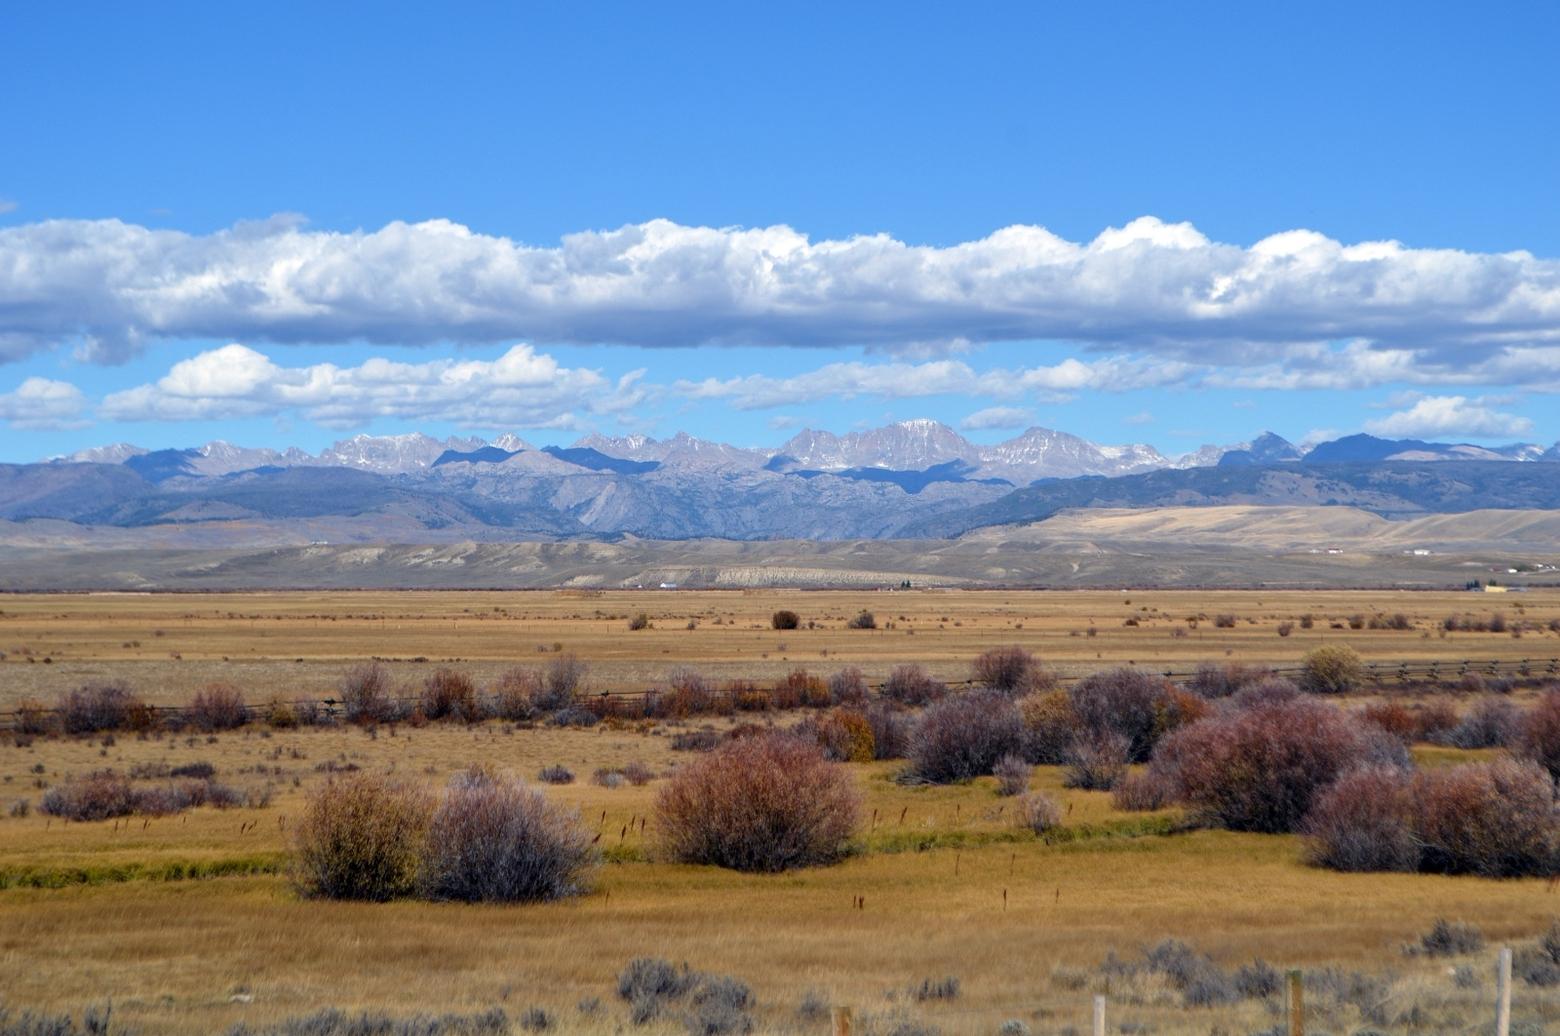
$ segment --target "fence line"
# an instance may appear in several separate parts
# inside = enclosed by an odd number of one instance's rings
[[[1464,660],[1453,662],[1364,663],[1365,681],[1379,688],[1393,685],[1434,684],[1471,675],[1495,677],[1507,676],[1522,679],[1560,678],[1560,658],[1512,660]],[[576,704],[603,717],[648,704],[666,692],[665,688],[629,691],[600,690],[579,695]],[[276,700],[296,708],[312,708],[325,717],[338,718],[345,710],[344,700],[328,697],[317,699],[279,699],[260,704],[245,703],[243,707],[248,719],[265,719]],[[712,688],[708,691],[710,702],[739,711],[735,700],[740,691],[728,688]],[[1248,668],[1280,676],[1301,676],[1306,671],[1302,665],[1278,666],[1253,665]],[[141,707],[156,715],[177,715],[187,711],[188,705],[146,705]],[[1199,675],[1196,669],[1189,671],[1153,670],[1170,681],[1183,683]],[[0,710],[0,730],[16,726],[23,710]],[[420,695],[383,698],[388,705],[414,706],[422,701]],[[28,709],[28,715],[59,716],[66,711],[60,707]],[[942,681],[951,689],[967,689],[980,685],[976,680]],[[1087,679],[1087,675],[1055,675],[1058,684],[1072,684]],[[869,690],[881,697],[885,681],[867,683]]]

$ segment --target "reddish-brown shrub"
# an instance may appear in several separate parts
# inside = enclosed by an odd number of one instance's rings
[[[870,694],[868,684],[861,670],[854,667],[848,667],[832,673],[828,680],[828,687],[831,698],[835,704],[860,704],[866,702]]]
[[[679,718],[711,712],[717,689],[700,673],[691,667],[679,666],[669,672],[667,678],[668,687],[665,693],[656,696],[650,710],[652,715],[665,718]]]
[[[112,771],[99,771],[80,778],[72,778],[48,790],[41,801],[40,810],[46,814],[76,821],[93,821],[136,814],[162,816],[205,805],[227,808],[240,804],[243,797],[234,789],[211,780],[209,776],[174,781],[148,786],[139,786]]]
[[[775,684],[773,695],[776,706],[783,709],[802,707],[822,708],[832,703],[828,686],[820,677],[810,674],[806,670],[799,668],[792,671]]]
[[[1174,798],[1173,791],[1161,777],[1150,770],[1127,774],[1120,778],[1113,789],[1112,802],[1116,809],[1132,812],[1144,812],[1162,809],[1169,805]]]
[[[481,718],[476,696],[476,687],[470,676],[462,671],[442,667],[425,677],[420,702],[420,707],[424,716],[431,721],[448,718],[471,722]]]
[[[1264,704],[1271,704],[1295,700],[1301,697],[1302,692],[1297,684],[1284,677],[1272,676],[1244,686],[1235,692],[1228,701],[1232,708],[1242,709]]]
[[[1554,779],[1560,780],[1560,688],[1548,690],[1523,716],[1518,736],[1519,751],[1526,757],[1545,767]]]
[[[1436,741],[1439,735],[1456,727],[1460,719],[1456,705],[1447,697],[1442,696],[1429,699],[1415,706],[1413,712],[1417,728],[1413,739],[1421,741]]]
[[[1386,701],[1369,704],[1360,713],[1361,719],[1408,743],[1418,738],[1420,731],[1419,719],[1415,712],[1399,701]]]
[[[1075,685],[1070,692],[1072,708],[1083,736],[1096,740],[1118,734],[1128,740],[1128,762],[1147,761],[1158,738],[1192,707],[1196,697],[1180,693],[1161,676],[1140,669],[1118,668],[1093,674]]]
[[[1318,795],[1303,823],[1308,857],[1315,864],[1343,871],[1412,871],[1419,867],[1420,850],[1415,833],[1411,773],[1395,767],[1364,767],[1345,774]]]
[[[709,864],[745,871],[772,872],[831,862],[845,854],[859,822],[861,797],[847,769],[825,760],[814,745],[787,734],[766,734],[732,741],[684,766],[664,786],[655,800],[657,836],[666,855],[681,862]]]
[[[15,732],[19,734],[31,737],[46,735],[55,728],[55,718],[41,702],[31,698],[23,698],[16,704]]]
[[[136,797],[133,787],[128,779],[111,771],[99,771],[84,777],[70,779],[47,790],[41,800],[40,812],[74,821],[94,821],[130,815],[136,809]]]
[[[535,668],[515,666],[505,670],[494,683],[492,690],[495,714],[502,719],[517,722],[527,722],[535,720],[542,712],[536,703],[542,692],[543,683],[541,674]]]
[[[1187,689],[1200,697],[1208,699],[1226,698],[1245,687],[1255,684],[1272,676],[1271,671],[1263,668],[1232,664],[1223,665],[1206,662],[1200,664],[1187,684]]]
[[[325,898],[382,901],[409,894],[417,887],[419,864],[434,806],[429,795],[419,787],[374,776],[359,774],[332,780],[312,794],[294,834],[293,879],[302,894]]]
[[[391,692],[391,679],[388,670],[377,661],[356,665],[346,673],[340,686],[340,692],[347,719],[355,723],[373,723],[389,717],[392,709]]]
[[[155,713],[123,682],[114,681],[102,683],[90,683],[67,692],[60,701],[58,711],[62,727],[67,734],[84,734],[104,731],[148,729],[155,725]]]
[[[587,889],[600,856],[576,812],[550,802],[544,795],[517,780],[474,768],[454,778],[431,818],[420,864],[421,887],[430,898],[474,902],[520,902],[553,900],[579,894]]]
[[[227,683],[215,682],[207,685],[195,693],[184,711],[189,722],[198,729],[208,732],[233,729],[244,725],[247,719],[244,699],[238,689]]]
[[[1088,790],[1112,790],[1127,775],[1131,742],[1123,735],[1114,732],[1086,733],[1078,737],[1068,748],[1063,778],[1064,787]]]
[[[992,691],[975,691],[946,698],[927,708],[914,728],[909,751],[912,772],[924,780],[941,784],[990,774],[995,763],[1004,755],[1023,752],[1024,740],[1023,723],[1017,706],[1003,693]]]
[[[973,681],[993,689],[1011,692],[1025,687],[1031,671],[1038,666],[1031,653],[1015,645],[990,649],[979,656],[972,662],[971,677]]]
[[[1030,762],[1045,765],[1059,765],[1065,762],[1067,751],[1079,733],[1079,723],[1072,708],[1071,699],[1066,691],[1054,690],[1028,694],[1017,701],[1025,730],[1025,756]]]
[[[927,674],[923,668],[914,664],[895,666],[884,685],[882,692],[885,697],[906,705],[923,705],[943,697],[947,692],[947,686]]]
[[[904,758],[908,753],[913,727],[911,719],[907,714],[889,703],[877,702],[869,706],[865,714],[873,735],[874,758],[880,760]]]
[[[1501,760],[1423,771],[1416,776],[1413,786],[1415,829],[1423,847],[1422,868],[1436,873],[1466,873],[1497,877],[1555,874],[1560,871],[1560,818],[1556,811],[1554,781],[1544,769],[1531,761]]]
[[[771,618],[771,624],[773,629],[781,631],[790,631],[798,629],[801,621],[799,615],[794,611],[782,609],[774,612]]]
[[[1169,781],[1179,796],[1208,819],[1230,829],[1264,832],[1288,832],[1297,829],[1318,793],[1340,775],[1370,760],[1374,746],[1353,721],[1335,708],[1302,698],[1228,710],[1179,729],[1160,745],[1153,762],[1154,772]]]

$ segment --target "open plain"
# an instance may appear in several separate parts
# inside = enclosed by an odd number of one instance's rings
[[[1037,766],[1031,787],[1051,794],[1065,811],[1061,828],[1039,837],[1022,828],[990,777],[940,787],[899,782],[899,762],[848,763],[866,801],[856,852],[837,866],[758,876],[665,862],[657,851],[653,802],[667,775],[692,757],[673,748],[674,735],[746,721],[790,727],[803,711],[608,723],[584,729],[497,721],[279,727],[256,721],[229,732],[6,737],[0,755],[0,994],[8,1005],[64,1011],[112,1001],[116,1018],[146,1032],[208,1033],[341,1007],[398,1013],[543,1009],[559,1032],[686,1031],[674,1016],[632,1029],[614,982],[630,958],[661,957],[750,982],[759,1032],[829,1032],[828,1006],[849,1005],[861,1032],[993,1033],[1008,1019],[1040,1032],[1087,1031],[1093,994],[1108,996],[1114,1032],[1258,1032],[1279,1023],[1274,998],[1190,1007],[1161,974],[1101,967],[1112,952],[1129,961],[1165,938],[1182,939],[1226,969],[1257,959],[1380,983],[1378,1004],[1318,986],[1312,1008],[1317,1032],[1481,1031],[1493,996],[1491,952],[1456,960],[1472,977],[1453,981],[1448,962],[1403,954],[1439,917],[1474,923],[1491,943],[1533,941],[1560,913],[1553,881],[1402,874],[1341,874],[1307,865],[1299,837],[1196,829],[1176,809],[1123,813],[1105,792],[1064,788],[1061,767]],[[967,680],[972,658],[991,647],[1020,644],[1066,678],[1126,663],[1184,675],[1204,661],[1288,668],[1321,643],[1349,643],[1378,676],[1338,708],[1387,699],[1468,701],[1454,689],[1464,668],[1531,666],[1510,697],[1529,702],[1560,651],[1560,594],[1357,592],[911,592],[429,592],[37,595],[0,597],[0,711],[95,681],[124,680],[152,704],[177,705],[214,680],[237,686],[249,704],[332,697],[349,665],[380,657],[407,697],[440,665],[467,671],[485,688],[507,667],[542,665],[571,652],[589,665],[587,693],[638,691],[664,683],[671,668],[692,666],[716,680],[775,681],[798,667],[822,676],[851,665],[879,683],[893,666],[914,661],[951,683]],[[545,793],[577,809],[606,855],[593,891],[578,899],[535,906],[325,902],[301,898],[289,881],[290,832],[311,794],[340,772],[384,773],[436,787],[479,763],[532,779],[545,766],[564,765],[578,777]],[[242,792],[247,806],[69,824],[35,808],[49,786],[95,770],[160,772],[201,761]],[[1517,985],[1515,1016],[1534,1033],[1560,1023],[1554,990]],[[643,786],[594,783],[588,775],[637,762],[656,776]],[[1420,744],[1414,754],[1425,768],[1493,754]],[[1435,688],[1395,679],[1402,664],[1444,666]],[[1500,632],[1445,630],[1447,618],[1488,626],[1498,613]],[[800,629],[772,630],[772,612],[796,610]],[[958,979],[957,997],[924,994],[949,975]],[[865,609],[878,628],[846,628]]]

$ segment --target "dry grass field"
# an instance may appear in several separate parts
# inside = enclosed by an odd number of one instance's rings
[[[639,690],[662,679],[672,666],[694,665],[714,677],[772,680],[799,666],[818,672],[853,664],[877,679],[902,662],[918,662],[942,679],[965,679],[970,659],[991,647],[1018,643],[1065,675],[1131,662],[1159,670],[1188,670],[1203,660],[1292,665],[1320,643],[1343,641],[1370,663],[1560,660],[1560,590],[1507,594],[1389,591],[1066,591],[328,592],[324,593],[0,595],[0,710],[27,696],[47,698],[86,679],[111,675],[128,679],[152,702],[177,703],[211,680],[227,680],[257,696],[325,696],[332,691],[345,662],[384,657],[403,681],[417,681],[432,663],[458,662],[484,679],[517,662],[545,662],[552,652],[572,652],[589,663],[598,690]],[[1507,632],[1444,632],[1443,619],[1465,615],[1505,618]],[[1349,629],[1349,621],[1401,614],[1411,622],[1411,629]],[[805,628],[778,633],[769,619],[781,607],[798,611]],[[875,614],[875,630],[847,630],[846,621],[864,609]],[[629,632],[628,621],[643,612],[651,628]],[[1233,616],[1233,628],[1216,627],[1220,615]]]
[[[856,854],[837,866],[763,877],[659,861],[647,819],[666,774],[689,758],[671,748],[671,734],[703,722],[526,728],[491,720],[478,726],[341,727],[0,741],[0,1004],[63,1011],[111,999],[118,1019],[149,1033],[214,1033],[334,1006],[408,1013],[544,1006],[565,1032],[685,1032],[679,1024],[631,1028],[614,977],[633,956],[654,956],[744,978],[755,989],[759,1032],[829,1032],[828,1021],[798,1011],[807,999],[853,1007],[860,1034],[912,1020],[951,1033],[993,1033],[1009,1018],[1045,1033],[1087,1031],[1092,994],[1110,996],[1113,1032],[1255,1033],[1278,1024],[1274,1001],[1190,1009],[1160,976],[1108,976],[1099,966],[1111,950],[1130,958],[1163,938],[1182,938],[1228,969],[1259,956],[1280,967],[1337,968],[1391,978],[1372,1020],[1355,1004],[1318,992],[1310,1032],[1485,1032],[1491,1015],[1493,951],[1447,962],[1402,953],[1439,916],[1475,923],[1492,942],[1532,940],[1560,915],[1554,882],[1330,872],[1306,865],[1298,837],[1176,830],[1177,812],[1121,813],[1105,793],[1063,789],[1058,768],[1038,767],[1032,782],[1064,806],[1061,834],[1041,839],[1019,827],[991,777],[941,788],[896,783],[897,763],[851,764],[869,815]],[[206,680],[229,679],[252,700],[330,694],[347,664],[384,656],[405,685],[446,659],[484,678],[506,665],[544,661],[561,650],[588,660],[596,688],[640,689],[682,664],[719,676],[776,677],[798,665],[820,673],[851,663],[878,677],[898,662],[919,661],[948,679],[964,679],[971,657],[992,646],[1020,643],[1065,673],[1125,662],[1184,669],[1202,660],[1291,663],[1321,642],[1346,642],[1374,661],[1560,657],[1560,594],[1132,593],[431,593],[29,596],[0,598],[0,709],[99,676],[125,677],[153,702],[180,703]],[[285,874],[289,832],[310,792],[347,767],[439,785],[477,762],[532,778],[543,765],[565,764],[579,779],[545,791],[578,809],[607,855],[595,891],[574,901],[536,906],[330,903],[300,899]],[[267,806],[68,824],[35,810],[45,787],[96,769],[174,766],[209,761],[226,784],[271,795]],[[1516,1019],[1532,1033],[1560,1025],[1560,995],[1517,984]],[[1441,631],[1445,616],[1500,612],[1531,627],[1521,635]],[[591,771],[639,760],[659,776],[644,787],[595,785]],[[920,1002],[910,987],[950,975],[961,980],[958,998]],[[1402,613],[1413,630],[1349,630],[1350,616]],[[819,628],[773,632],[769,614],[790,607]],[[1479,753],[1420,748],[1421,765],[1444,765]],[[878,630],[846,630],[844,621],[864,608],[876,613]],[[1314,625],[1280,638],[1276,626],[1310,614]],[[652,628],[630,633],[627,619],[643,611]],[[1472,981],[1453,982],[1452,965],[1469,965]]]

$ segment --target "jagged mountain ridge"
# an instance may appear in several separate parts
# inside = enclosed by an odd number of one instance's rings
[[[1052,429],[1034,427],[1013,438],[990,446],[973,443],[945,424],[926,419],[916,419],[843,435],[808,428],[776,448],[744,447],[701,439],[682,432],[670,437],[586,435],[567,448],[545,448],[557,456],[576,449],[611,458],[685,470],[810,471],[840,472],[874,468],[915,473],[950,464],[971,480],[1001,479],[1019,487],[1041,479],[1100,475],[1110,477],[1166,469],[1301,462],[1318,463],[1407,460],[1423,461],[1458,460],[1528,461],[1560,459],[1560,443],[1548,449],[1527,442],[1496,447],[1350,436],[1304,450],[1268,431],[1250,441],[1226,446],[1210,445],[1172,459],[1147,444],[1104,445]],[[244,448],[220,440],[193,449],[149,451],[126,442],[88,449],[59,460],[80,463],[117,463],[166,475],[212,476],[265,467],[345,467],[385,474],[415,473],[457,461],[505,464],[514,472],[529,470],[527,464],[511,465],[514,456],[541,453],[513,432],[486,441],[471,436],[437,439],[419,432],[388,436],[357,435],[334,444],[315,455],[299,449]]]

